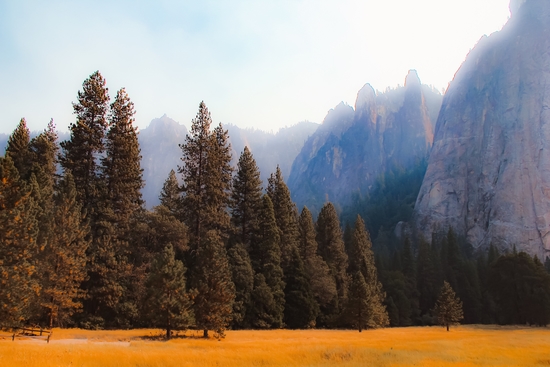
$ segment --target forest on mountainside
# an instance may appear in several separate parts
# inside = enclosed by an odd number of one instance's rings
[[[6,328],[32,323],[46,326],[106,328],[161,327],[169,338],[173,330],[195,328],[222,338],[226,329],[374,328],[387,326],[428,325],[439,323],[436,302],[446,281],[462,302],[464,322],[547,325],[550,319],[550,273],[541,260],[520,252],[501,254],[492,245],[487,252],[476,251],[450,229],[446,236],[435,236],[432,244],[412,235],[397,239],[392,231],[397,221],[408,221],[427,164],[421,161],[412,171],[394,171],[380,178],[374,191],[343,214],[343,223],[332,203],[325,203],[315,221],[307,207],[297,209],[280,169],[272,172],[264,189],[253,154],[245,147],[234,170],[228,133],[221,124],[213,126],[209,110],[202,101],[187,137],[180,143],[181,163],[177,171],[170,172],[159,195],[160,204],[149,211],[144,206],[141,192],[143,185],[140,148],[134,123],[134,106],[125,90],[120,88],[112,103],[103,76],[96,71],[84,83],[73,106],[76,120],[70,127],[70,137],[59,144],[54,122],[32,140],[24,118],[9,137],[5,155],[0,161],[0,326]]]

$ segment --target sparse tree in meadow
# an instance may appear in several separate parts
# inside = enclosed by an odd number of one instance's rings
[[[353,276],[352,280],[347,308],[351,323],[353,327],[357,328],[359,332],[370,326],[371,312],[371,308],[369,304],[371,292],[369,290],[366,282],[361,272],[357,271]]]
[[[438,321],[441,325],[446,326],[447,331],[449,331],[450,325],[457,325],[463,318],[462,302],[461,302],[448,282],[444,281],[442,288],[434,309],[434,312],[438,319]]]

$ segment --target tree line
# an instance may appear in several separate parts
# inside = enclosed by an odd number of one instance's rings
[[[399,241],[375,255],[369,232],[359,214],[344,232],[334,205],[326,202],[315,222],[307,207],[298,212],[279,169],[272,173],[264,189],[253,154],[246,147],[233,169],[228,134],[221,124],[213,128],[211,114],[202,101],[189,133],[180,146],[182,154],[179,170],[170,172],[159,195],[161,205],[146,211],[141,195],[143,185],[140,151],[134,119],[134,106],[124,88],[118,91],[112,103],[103,76],[97,71],[84,81],[73,108],[77,120],[70,125],[70,138],[58,145],[54,123],[50,122],[46,130],[31,140],[24,118],[10,136],[4,157],[0,160],[0,327],[12,327],[27,323],[64,327],[107,328],[158,327],[165,329],[168,339],[173,331],[193,327],[221,338],[227,328],[322,328],[351,327],[359,329],[449,322],[440,310],[457,310],[444,302],[456,290],[463,304],[465,322],[547,323],[550,307],[550,278],[541,262],[523,253],[500,256],[492,246],[488,256],[473,253],[450,231],[447,236],[429,245],[421,239]]]

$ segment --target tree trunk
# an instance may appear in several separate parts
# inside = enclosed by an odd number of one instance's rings
[[[208,338],[208,329],[204,329],[203,332],[203,336],[204,338]]]
[[[447,322],[446,327],[447,331],[449,331],[449,325]]]

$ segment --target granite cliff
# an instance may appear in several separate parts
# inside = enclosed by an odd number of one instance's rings
[[[492,243],[502,250],[511,250],[513,246],[543,258],[549,254],[550,248],[550,37],[550,0],[517,0],[510,3],[512,16],[502,30],[480,40],[457,72],[445,95],[437,122],[434,141],[426,174],[415,206],[414,223],[417,230],[429,239],[434,232],[444,232],[450,227],[466,238],[475,248],[485,248]]]
[[[341,103],[329,111],[322,125],[306,142],[302,150],[293,163],[288,183],[293,199],[299,207],[306,205],[314,214],[318,212],[326,201],[331,201],[340,210],[351,204],[353,195],[366,195],[380,176],[388,170],[394,168],[407,169],[426,157],[433,140],[433,124],[438,114],[442,95],[421,83],[415,70],[411,70],[406,78],[405,86],[394,89],[389,89],[383,93],[376,93],[370,85],[366,84],[358,93],[355,108]]]

